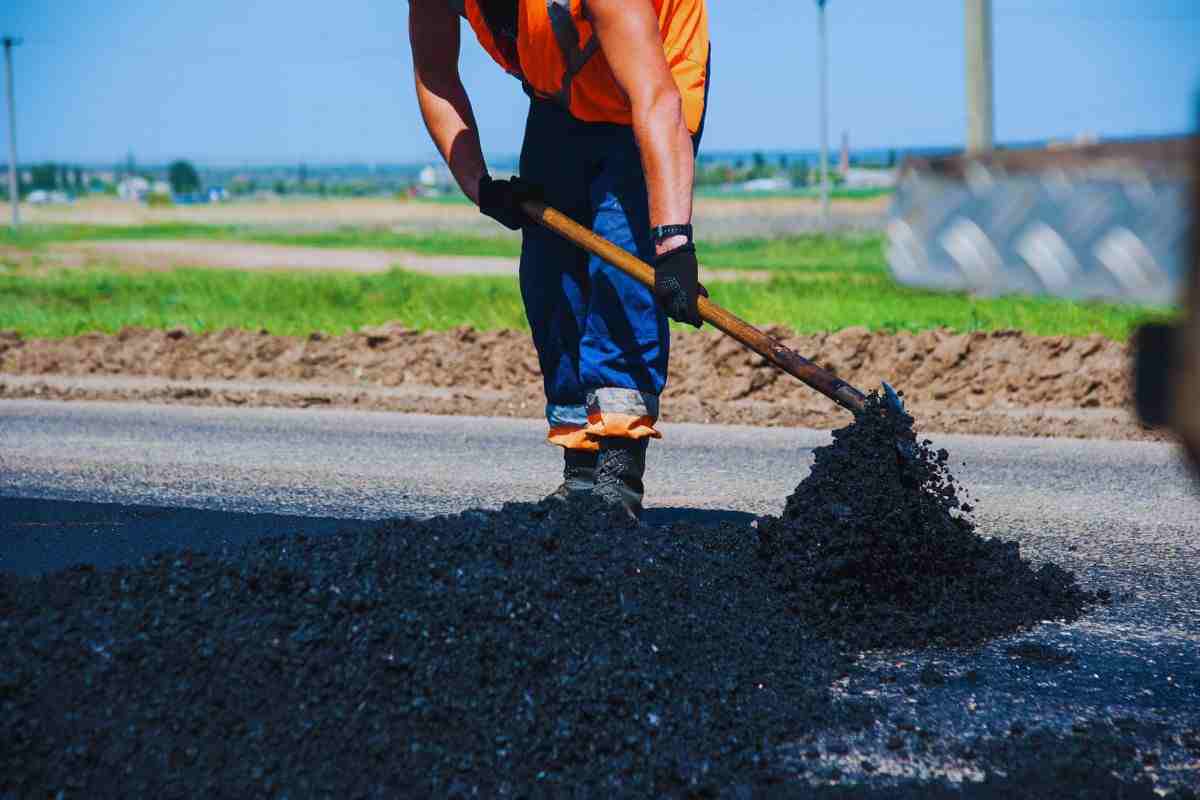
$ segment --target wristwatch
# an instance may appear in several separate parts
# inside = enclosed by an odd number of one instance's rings
[[[651,245],[656,246],[661,242],[676,236],[685,236],[687,240],[686,244],[691,244],[693,241],[693,228],[691,224],[673,224],[657,226],[651,229]]]

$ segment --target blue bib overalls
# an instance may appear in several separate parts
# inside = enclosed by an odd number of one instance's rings
[[[596,449],[596,437],[657,438],[658,399],[666,383],[669,348],[668,319],[649,289],[613,266],[546,229],[533,224],[524,229],[520,268],[521,292],[543,375],[550,442],[571,449]],[[535,99],[531,103],[520,160],[521,177],[543,188],[545,203],[647,262],[653,263],[646,182],[632,128],[623,125],[581,122],[553,102]]]

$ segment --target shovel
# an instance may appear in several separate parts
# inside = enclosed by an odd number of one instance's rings
[[[781,369],[855,414],[865,409],[866,396],[854,387],[800,355],[705,297],[699,296],[698,307],[701,318]],[[654,268],[627,251],[580,225],[566,215],[537,201],[524,201],[521,207],[531,218],[591,253],[607,261],[646,286],[653,288],[655,281]],[[886,381],[882,385],[884,402],[899,411],[904,410],[901,398]],[[903,459],[909,458],[911,444],[898,440],[897,447],[899,456]]]

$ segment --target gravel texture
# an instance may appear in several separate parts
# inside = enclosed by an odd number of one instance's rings
[[[777,588],[794,597],[795,610],[832,635],[848,637],[861,647],[972,644],[1045,619],[1076,619],[1087,605],[1104,598],[1080,590],[1072,574],[1049,562],[1035,570],[1013,542],[978,536],[971,518],[972,506],[959,498],[965,491],[949,471],[950,453],[914,436],[911,415],[882,406],[874,393],[865,412],[851,425],[833,432],[833,443],[816,450],[812,470],[787,500],[781,519],[765,521],[758,529],[762,554],[770,563]]]
[[[861,796],[877,789],[890,795],[1156,797],[1119,729],[1083,726],[1066,736],[1033,731],[1006,739],[952,744],[981,780],[960,786],[889,782],[864,761],[854,786],[841,786],[837,739],[887,724],[902,743],[905,724],[877,701],[832,692],[863,647],[921,641],[972,641],[1052,617],[1074,618],[1092,601],[1067,573],[1049,566],[1035,572],[1008,546],[979,540],[965,517],[942,455],[919,445],[916,460],[898,470],[894,442],[906,419],[871,413],[841,432],[791,499],[785,518],[746,524],[636,526],[595,506],[518,505],[427,520],[399,520],[366,534],[267,540],[237,553],[169,553],[105,572],[83,566],[37,578],[0,578],[0,794],[87,796],[559,796],[566,794],[745,796],[767,792]],[[850,483],[840,496],[828,492],[839,479]],[[930,669],[921,684],[945,679]]]

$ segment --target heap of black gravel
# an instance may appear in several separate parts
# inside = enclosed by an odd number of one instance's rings
[[[237,554],[166,554],[107,572],[81,566],[37,579],[0,576],[0,796],[232,796],[559,796],[569,790],[598,795],[674,795],[803,783],[814,768],[798,741],[874,726],[889,713],[869,700],[835,700],[829,690],[863,645],[974,640],[1045,618],[1076,616],[1089,598],[1053,566],[1033,571],[1009,545],[980,539],[961,513],[943,458],[922,446],[901,483],[889,438],[902,419],[866,414],[819,453],[813,473],[789,500],[784,519],[761,521],[759,537],[744,524],[635,527],[599,509],[514,505],[501,510],[391,523],[368,535],[281,539],[258,543]]]
[[[36,580],[3,578],[0,594],[0,795],[152,796],[157,794],[408,796],[561,794],[565,784],[598,793],[657,794],[783,776],[774,748],[820,726],[869,726],[875,714],[849,705],[835,712],[827,687],[849,663],[829,642],[813,639],[801,619],[776,612],[771,590],[755,579],[758,567],[747,526],[637,528],[594,509],[568,515],[533,506],[421,521],[400,521],[369,535],[269,542],[249,549],[240,559],[176,553],[103,573],[79,567]]]
[[[1036,568],[1020,556],[1018,543],[979,536],[971,517],[972,507],[959,498],[963,491],[949,470],[949,453],[914,435],[912,417],[871,395],[866,410],[850,425],[833,432],[833,443],[817,449],[812,470],[787,500],[782,518],[759,525],[760,554],[768,561],[775,587],[792,597],[790,608],[825,633],[860,647],[971,644],[1049,619],[1074,620],[1090,605],[1108,597],[1081,590],[1072,573],[1050,562]]]

